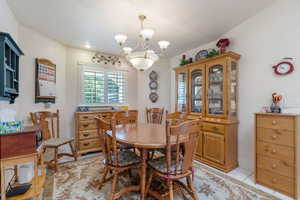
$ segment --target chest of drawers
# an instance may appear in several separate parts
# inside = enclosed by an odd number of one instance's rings
[[[266,186],[296,199],[300,199],[300,132],[300,115],[286,114],[277,114],[257,113],[255,116],[256,132],[255,149],[256,153],[255,166],[255,177],[256,183]]]
[[[106,111],[104,112],[75,112],[75,130],[76,128],[75,138],[76,150],[78,155],[85,154],[85,153],[101,151],[101,139],[100,135],[98,131],[97,121],[95,119],[96,116],[100,116],[104,118],[111,118],[112,114],[117,111]]]

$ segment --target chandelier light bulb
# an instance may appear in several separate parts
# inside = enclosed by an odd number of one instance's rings
[[[141,34],[143,39],[145,40],[149,40],[153,37],[154,33],[154,30],[150,29],[144,29],[142,30],[141,30],[140,34]]]
[[[160,49],[165,50],[167,49],[170,44],[170,42],[168,41],[159,41],[158,44],[160,48]]]
[[[132,52],[132,48],[128,47],[124,47],[123,50],[126,55],[130,54]]]
[[[123,45],[126,41],[127,40],[127,36],[122,34],[119,34],[114,37],[116,41],[119,45]]]

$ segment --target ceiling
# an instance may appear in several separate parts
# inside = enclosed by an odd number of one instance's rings
[[[156,31],[152,43],[158,51],[157,41],[164,39],[169,40],[171,44],[168,50],[168,55],[173,56],[216,39],[223,34],[269,5],[275,0],[164,0],[21,0],[6,0],[19,21],[23,24],[32,28],[66,45],[83,48],[88,42],[93,50],[115,54],[119,54],[120,50],[114,40],[114,35],[118,33],[125,33],[128,37],[128,41],[127,45],[134,46],[137,41],[137,36],[140,26],[137,16],[141,13],[145,14],[148,19],[145,23],[145,27],[152,28]]]

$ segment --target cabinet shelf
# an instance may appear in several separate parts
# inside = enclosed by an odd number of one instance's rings
[[[24,55],[23,53],[15,42],[12,38],[8,33],[0,32],[0,58],[4,58],[4,59],[0,61],[0,71],[2,71],[2,73],[0,73],[0,99],[3,100],[8,100],[11,102],[9,103],[14,103],[15,98],[18,96],[19,86],[18,81],[19,83],[19,56]]]

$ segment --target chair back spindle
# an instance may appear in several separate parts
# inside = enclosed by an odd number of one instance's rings
[[[192,166],[193,158],[197,144],[199,133],[200,131],[199,126],[200,120],[194,120],[186,121],[176,125],[170,125],[170,121],[168,119],[166,122],[166,137],[167,141],[166,150],[166,159],[167,173],[174,175],[183,174],[190,170]],[[184,151],[181,150],[182,145],[184,147]],[[171,166],[175,166],[175,168],[171,168]],[[175,151],[173,150],[175,145]]]
[[[109,122],[100,117],[96,117],[98,124],[99,133],[101,134],[102,142],[102,148],[104,153],[106,164],[114,166],[119,166],[119,150],[117,146],[116,133],[116,117],[114,114]],[[106,132],[111,132],[111,135],[110,135]]]
[[[36,126],[40,126],[42,130],[42,136],[43,140],[47,140],[53,138],[58,138],[60,137],[59,120],[59,110],[58,110],[54,113],[53,113],[46,111],[34,112],[36,113],[30,112],[31,119],[34,125]]]

